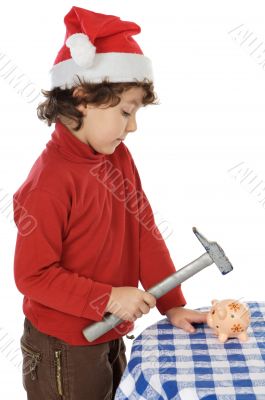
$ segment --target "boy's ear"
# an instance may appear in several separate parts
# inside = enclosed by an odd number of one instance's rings
[[[80,86],[79,86],[74,89],[73,94],[74,97],[78,96],[80,97],[84,97],[85,93],[84,89]],[[84,112],[84,113],[90,108],[94,108],[93,105],[89,104],[82,104],[82,103],[79,105],[75,107],[80,111]]]
[[[73,97],[83,97],[84,95],[84,91],[81,86],[77,87],[76,87],[73,92]],[[85,114],[86,108],[87,110],[87,105],[83,105],[85,104],[82,104],[82,103],[75,107],[77,108],[77,109]]]
[[[75,106],[75,108],[82,112],[85,116],[86,115],[87,107],[87,106],[83,104],[78,104],[80,105]]]
[[[77,96],[83,97],[85,93],[84,92],[84,91],[81,86],[79,86],[75,88],[73,92],[73,96],[75,97],[79,97]]]

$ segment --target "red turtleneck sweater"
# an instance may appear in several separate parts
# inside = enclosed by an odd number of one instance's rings
[[[140,281],[145,290],[176,271],[165,243],[155,222],[151,207],[142,188],[138,172],[131,155],[125,144],[121,143],[111,155],[100,154],[77,138],[58,120],[53,133],[45,148],[33,165],[26,180],[13,195],[14,219],[18,229],[14,260],[14,274],[17,287],[24,296],[23,303],[23,312],[36,328],[44,333],[58,338],[72,345],[85,345],[101,343],[121,337],[133,329],[134,324],[127,320],[90,344],[82,335],[82,329],[96,321],[102,320],[112,287],[129,286],[137,287]],[[186,305],[180,286],[157,300],[157,308],[163,316],[169,308]]]

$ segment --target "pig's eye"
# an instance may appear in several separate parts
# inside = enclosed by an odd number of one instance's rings
[[[213,312],[212,310],[212,315],[216,314],[215,313],[215,309]]]
[[[231,318],[234,318],[234,316],[235,315],[231,314]]]
[[[216,324],[216,328],[219,328],[218,324],[217,326]]]

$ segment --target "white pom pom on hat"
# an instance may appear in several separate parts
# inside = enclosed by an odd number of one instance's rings
[[[73,6],[64,18],[66,29],[66,33],[64,43],[57,55],[53,66],[50,71],[50,90],[56,87],[64,88],[70,88],[79,83],[77,76],[89,82],[99,83],[106,78],[111,82],[127,82],[140,81],[146,79],[154,81],[152,66],[151,60],[144,55],[140,47],[132,36],[141,32],[140,26],[133,22],[129,21],[123,21],[117,16],[102,14],[98,13],[78,7]]]
[[[66,41],[66,46],[71,49],[70,50],[71,55],[76,64],[82,67],[84,67],[88,68],[92,66],[96,51],[96,47],[92,44],[88,37],[88,36],[83,33],[77,33],[68,37]]]

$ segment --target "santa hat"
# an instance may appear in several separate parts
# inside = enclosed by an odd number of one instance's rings
[[[50,80],[51,88],[59,87],[63,89],[70,88],[79,83],[77,77],[83,78],[88,82],[99,83],[106,78],[111,82],[130,82],[147,78],[153,82],[153,76],[151,60],[145,56],[137,43],[131,36],[141,32],[141,28],[136,23],[128,21],[123,21],[117,16],[101,14],[77,7],[73,6],[64,19],[66,27],[66,33],[64,43],[58,54],[50,71]]]

